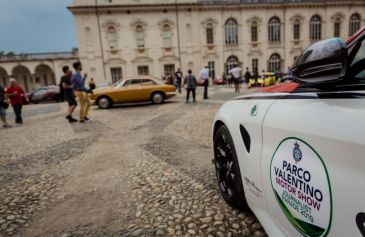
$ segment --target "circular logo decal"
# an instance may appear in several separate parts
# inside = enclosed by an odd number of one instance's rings
[[[271,182],[274,193],[279,205],[289,221],[303,236],[320,237],[327,236],[330,229],[332,216],[332,200],[330,183],[327,170],[323,161],[316,151],[309,145],[305,142],[297,138],[288,138],[280,143],[272,158],[270,170],[271,174]]]
[[[296,162],[297,162],[301,161],[302,157],[302,153],[300,147],[298,143],[295,143],[294,146],[293,153],[293,157],[295,161]]]

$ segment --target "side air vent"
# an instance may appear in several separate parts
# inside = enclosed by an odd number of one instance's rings
[[[251,139],[249,134],[245,128],[241,125],[240,126],[240,130],[243,141],[243,142],[248,153],[250,152],[251,143]]]

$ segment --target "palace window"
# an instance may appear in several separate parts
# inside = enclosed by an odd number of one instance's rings
[[[256,21],[254,21],[251,26],[251,42],[257,42],[258,40],[258,25]]]
[[[144,48],[145,46],[145,35],[143,27],[140,25],[139,24],[136,28],[136,39],[137,47],[140,48]]]
[[[269,59],[268,66],[268,71],[271,72],[280,71],[281,67],[281,60],[280,55],[279,55],[275,53],[276,54],[272,54]]]
[[[171,47],[172,45],[172,33],[170,25],[166,24],[163,27],[163,41],[164,47]]]
[[[294,40],[299,40],[300,38],[300,19],[299,21],[298,19],[294,21],[293,36]]]
[[[321,39],[321,35],[322,27],[321,17],[317,15],[316,15],[312,17],[310,21],[310,39],[313,40],[319,40]]]
[[[208,22],[206,30],[207,40],[207,44],[213,44],[214,42],[214,35],[213,37],[214,31],[213,26],[210,22],[209,24]]]
[[[354,14],[350,17],[349,26],[349,36],[351,36],[357,32],[360,28],[361,24],[361,18],[359,14],[356,13]]]
[[[138,75],[149,75],[149,67],[147,66],[138,66],[137,68],[138,72]]]
[[[269,37],[269,42],[280,42],[281,40],[281,26],[280,19],[276,17],[272,17],[269,21],[268,29]]]
[[[258,67],[258,59],[256,58],[254,59],[252,59],[252,70],[253,74],[254,72],[258,72],[259,68]]]
[[[238,25],[236,20],[232,18],[231,18],[227,20],[225,24],[225,38],[226,44],[231,45],[239,44],[238,43]]]
[[[209,75],[214,81],[215,77],[215,63],[214,61],[210,61],[209,63],[208,61]]]
[[[175,65],[173,64],[168,64],[164,65],[164,71],[165,75],[169,75],[167,74],[174,75],[175,73]]]
[[[336,18],[334,24],[334,37],[340,37],[341,20],[340,18]]]
[[[118,67],[114,67],[116,68],[111,68],[111,72],[112,82],[113,84],[117,82],[122,79],[122,68]]]
[[[116,29],[112,26],[110,26],[109,28],[108,26],[107,33],[108,47],[111,49],[117,49],[118,47],[118,38]]]

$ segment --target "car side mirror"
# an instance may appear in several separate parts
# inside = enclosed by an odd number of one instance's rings
[[[346,43],[342,39],[338,38],[333,38],[325,40],[316,43],[307,48],[297,59],[291,69],[293,80],[302,83],[315,85],[319,85],[337,82],[344,80],[346,74],[347,68],[348,55]]]

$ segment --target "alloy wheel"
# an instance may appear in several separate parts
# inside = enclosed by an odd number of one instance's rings
[[[231,145],[224,134],[223,134],[218,137],[215,143],[215,166],[220,189],[226,195],[230,197],[234,196],[234,185],[236,177],[234,170],[234,162],[232,154],[232,150]]]

